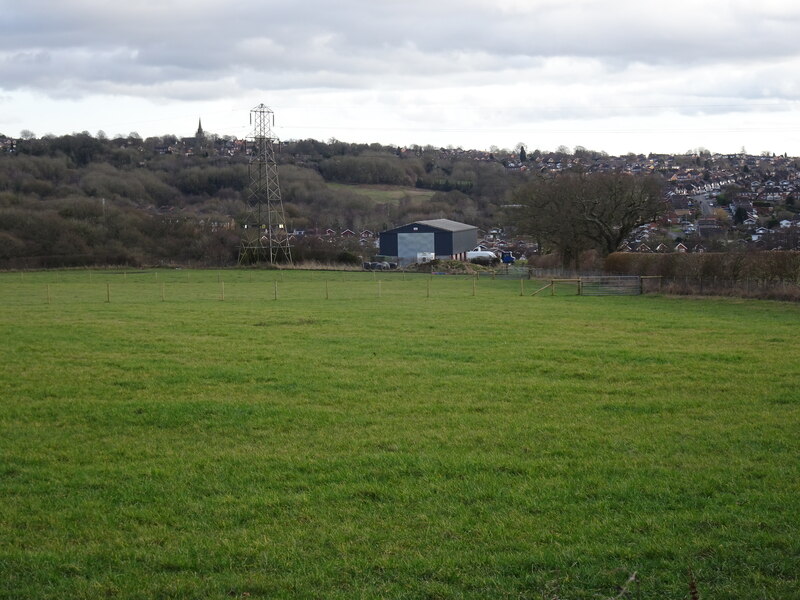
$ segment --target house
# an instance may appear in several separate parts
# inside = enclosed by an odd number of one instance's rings
[[[493,228],[489,230],[484,239],[491,241],[495,241],[499,240],[502,236],[502,229],[497,228]]]
[[[751,235],[751,241],[756,242],[761,240],[765,236],[773,232],[769,229],[764,227],[757,227]]]
[[[353,230],[349,229],[344,229],[340,234],[341,237],[345,237],[349,238],[350,237],[354,237],[356,234]]]
[[[688,252],[688,247],[686,246],[682,243],[679,243],[675,246],[674,251],[678,253],[684,253]]]
[[[10,138],[4,136],[0,136],[0,150],[11,153],[15,151],[16,147],[16,139]]]
[[[697,220],[697,230],[700,235],[705,237],[719,235],[723,234],[723,229],[718,219],[714,218],[702,218]]]

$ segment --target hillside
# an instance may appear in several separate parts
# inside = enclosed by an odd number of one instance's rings
[[[119,264],[193,263],[222,266],[236,261],[240,224],[247,211],[248,153],[243,141],[213,138],[200,145],[168,136],[143,140],[135,138],[96,139],[85,133],[57,138],[10,140],[0,135],[0,268]],[[438,157],[431,151],[403,154],[395,148],[321,143],[312,140],[284,145],[278,157],[281,188],[289,230],[316,231],[328,228],[378,231],[410,220],[447,215],[488,227],[512,182],[499,163],[475,165]],[[469,195],[455,188],[468,186]]]
[[[370,199],[374,204],[393,205],[398,205],[404,202],[429,202],[436,192],[413,187],[370,184],[350,184],[328,183],[328,188],[334,190],[347,190]]]

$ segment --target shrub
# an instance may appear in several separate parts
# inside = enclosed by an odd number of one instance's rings
[[[795,299],[800,296],[796,287],[800,280],[800,252],[788,251],[765,251],[748,253],[741,252],[688,254],[678,253],[661,255],[657,254],[613,253],[606,258],[604,269],[608,274],[631,275],[650,275],[663,277],[664,290],[673,293],[723,293],[775,299]]]
[[[335,260],[337,263],[354,265],[355,264],[359,264],[361,261],[361,257],[352,252],[347,250],[343,250],[336,254]]]

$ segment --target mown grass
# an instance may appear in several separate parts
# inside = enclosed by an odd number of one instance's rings
[[[0,598],[599,598],[614,597],[633,571],[638,579],[625,598],[689,598],[690,568],[703,598],[797,598],[800,567],[798,377],[800,307],[789,304],[721,299],[533,297],[519,295],[519,281],[481,279],[473,292],[471,278],[391,274],[231,271],[72,272],[0,274],[0,492]]]

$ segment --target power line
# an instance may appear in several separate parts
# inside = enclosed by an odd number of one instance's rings
[[[694,127],[678,128],[659,128],[653,127],[641,128],[635,127],[629,128],[577,129],[537,127],[528,125],[522,127],[474,128],[407,127],[356,127],[349,125],[338,127],[328,125],[312,126],[293,126],[289,125],[280,127],[277,129],[292,130],[362,131],[409,132],[466,133],[466,132],[497,133],[529,132],[536,133],[663,133],[667,132],[682,133],[733,133],[762,132],[777,132],[800,131],[800,126],[794,127],[760,127],[714,128],[698,128]]]

